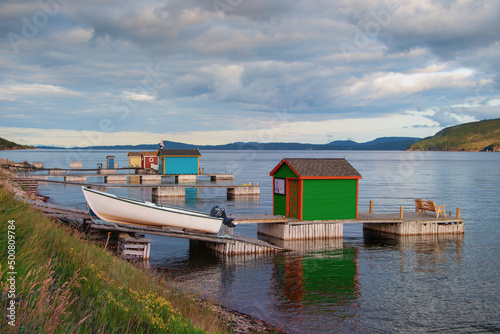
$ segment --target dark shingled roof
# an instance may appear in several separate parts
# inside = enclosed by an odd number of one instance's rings
[[[129,152],[127,156],[131,157],[132,156],[139,156],[137,157],[141,156],[141,152]]]
[[[303,158],[287,158],[285,159],[294,170],[298,173],[300,177],[326,177],[330,176],[341,177],[361,177],[358,171],[343,158],[321,158],[317,159]]]
[[[141,154],[144,156],[155,156],[157,155],[157,151],[143,151]]]
[[[201,155],[198,149],[161,149],[159,150],[163,156],[201,156]]]

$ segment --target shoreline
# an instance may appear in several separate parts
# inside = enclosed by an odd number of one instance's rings
[[[198,299],[198,303],[205,306],[211,305],[210,306],[211,311],[217,314],[223,322],[233,329],[233,333],[244,334],[248,334],[256,332],[259,333],[266,333],[287,334],[284,331],[258,318],[252,316],[226,307],[213,301],[208,301],[198,297],[193,297]]]
[[[244,334],[257,332],[260,333],[285,333],[285,332],[270,324],[258,318],[252,316],[226,307],[214,301],[205,300],[200,297],[190,293],[186,293],[188,297],[201,306],[206,307],[221,319],[223,323],[232,329],[232,333],[239,333]],[[16,183],[10,179],[13,177],[13,172],[0,167],[0,182],[8,191],[12,193],[15,198],[21,199],[42,200],[43,196],[29,194]],[[150,271],[154,274],[156,272]]]

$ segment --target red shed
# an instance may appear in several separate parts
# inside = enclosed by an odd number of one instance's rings
[[[142,152],[141,155],[141,168],[150,168],[158,170],[158,158],[157,153],[156,151],[152,152],[148,151],[146,152]]]

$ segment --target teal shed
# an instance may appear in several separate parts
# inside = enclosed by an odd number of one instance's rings
[[[157,152],[159,168],[159,173],[167,175],[192,174],[199,174],[199,159],[201,155],[198,149],[159,149]]]
[[[285,158],[269,173],[273,178],[273,215],[280,215],[305,221],[318,220],[330,220],[357,219],[358,213],[358,189],[359,181],[362,177],[358,171],[343,158],[327,158],[321,159],[299,158]]]

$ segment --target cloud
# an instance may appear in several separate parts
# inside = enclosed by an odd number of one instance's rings
[[[112,120],[114,132],[191,133],[212,135],[215,118],[223,123],[228,139],[239,137],[244,124],[262,129],[278,110],[318,124],[343,119],[371,120],[381,118],[396,122],[394,115],[406,116],[410,110],[433,110],[425,116],[430,124],[405,126],[437,126],[497,115],[498,106],[487,103],[498,98],[500,58],[498,18],[500,3],[490,0],[433,1],[429,0],[400,2],[386,0],[332,1],[253,1],[149,0],[145,1],[89,0],[85,2],[53,0],[60,5],[49,12],[42,6],[45,2],[18,0],[0,2],[0,53],[0,99],[6,126],[16,127],[100,131],[98,124],[104,120]],[[17,44],[8,39],[10,32],[23,39]],[[37,33],[25,34],[30,25],[34,24]],[[45,13],[47,22],[33,21]],[[27,115],[23,119],[13,115]],[[318,138],[311,131],[310,138]]]
[[[226,129],[223,124],[211,123],[211,129],[187,131],[123,131],[107,132],[87,130],[46,129],[13,127],[0,127],[0,133],[7,139],[17,141],[21,140],[31,145],[52,145],[70,147],[76,146],[83,147],[89,146],[157,143],[162,138],[166,140],[203,145],[210,145],[225,144],[231,142],[296,142],[324,144],[334,140],[349,138],[362,142],[385,136],[389,133],[395,136],[404,136],[425,137],[431,135],[440,130],[437,123],[419,114],[394,115],[359,119],[354,118],[309,120],[297,120],[293,115],[282,112],[273,114],[271,118],[266,120],[256,120],[250,124],[240,123],[237,129]],[[372,126],[377,123],[377,127]]]
[[[350,10],[347,15],[351,21],[356,23],[358,28],[368,34],[372,33],[393,51],[409,50],[418,47],[430,48],[433,52],[447,59],[463,52],[464,49],[474,49],[487,46],[498,41],[498,35],[500,28],[497,23],[500,10],[500,2],[492,0],[434,1],[430,0],[415,0],[402,3],[390,1],[375,1],[363,0],[357,2],[355,6],[349,6]]]
[[[33,84],[25,84],[13,85],[5,87],[0,87],[0,96],[3,99],[9,99],[12,101],[21,98],[30,98],[34,96],[41,96],[45,97],[50,96],[76,96],[80,93],[64,88],[65,87],[43,84],[39,84],[35,83]]]
[[[125,91],[123,94],[124,98],[129,100],[136,101],[151,101],[155,100],[155,97],[153,96],[148,95],[147,93],[143,94],[136,93],[132,92]]]
[[[457,88],[473,87],[478,83],[472,79],[474,72],[470,69],[456,69],[452,71],[443,71],[439,70],[435,71],[438,67],[433,65],[432,67],[421,71],[413,71],[413,73],[400,73],[391,72],[373,73],[366,77],[358,80],[343,89],[342,94],[368,100],[376,100],[389,98],[395,96],[409,96],[423,91]]]

